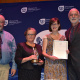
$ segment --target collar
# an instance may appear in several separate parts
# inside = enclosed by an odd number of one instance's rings
[[[73,26],[71,24],[71,28],[77,29],[75,28],[80,24],[78,23],[77,25]]]
[[[0,30],[0,34],[2,34],[3,33],[3,29],[1,32]]]

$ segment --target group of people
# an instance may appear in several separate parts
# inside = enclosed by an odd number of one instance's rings
[[[18,80],[40,80],[41,76],[41,71],[43,63],[44,65],[44,80],[67,80],[67,66],[68,68],[68,72],[69,80],[80,80],[80,46],[80,27],[79,18],[80,14],[78,10],[75,8],[73,8],[69,11],[68,16],[68,17],[71,23],[71,27],[65,32],[65,36],[62,35],[58,32],[61,28],[60,22],[58,18],[51,18],[49,22],[49,30],[51,33],[44,36],[43,40],[43,44],[42,47],[38,44],[34,43],[34,38],[35,40],[36,34],[37,34],[35,29],[33,28],[28,28],[24,33],[25,39],[26,37],[26,42],[18,43],[16,48],[16,45],[14,37],[8,32],[4,30],[3,31],[5,20],[5,19],[3,15],[0,15],[0,80],[8,80],[9,71],[10,67],[9,64],[12,60],[12,64],[11,75],[14,76],[16,72],[17,66],[18,68]],[[69,45],[69,49],[67,51],[66,49],[66,54],[68,54],[68,58],[67,65],[66,64],[66,60],[64,59],[60,59],[55,56],[52,55],[53,51],[53,45],[54,40],[68,41]],[[34,60],[34,62],[31,61]],[[38,61],[38,62],[35,61],[39,60]],[[45,61],[44,59],[45,56]],[[35,50],[36,48],[36,52]],[[36,53],[38,54],[35,54]]]

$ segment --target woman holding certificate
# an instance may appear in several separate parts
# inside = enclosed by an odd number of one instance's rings
[[[42,47],[39,45],[35,43],[34,44],[34,40],[36,36],[36,30],[33,28],[28,28],[24,33],[26,40],[26,42],[19,43],[17,46],[16,55],[15,56],[15,60],[18,66],[18,80],[40,80],[41,74],[41,65],[43,65],[43,60],[42,51]]]
[[[51,20],[50,18],[49,26],[49,30],[51,33],[47,35],[45,35],[45,37],[43,39],[43,54],[45,58],[44,74],[44,79],[47,80],[67,80],[67,75],[66,64],[66,60],[64,59],[59,59],[55,56],[53,56],[53,47],[54,43],[53,45],[54,40],[60,40],[64,41],[65,39],[66,38],[62,35],[58,33],[60,32],[58,32],[61,28],[60,22],[58,18],[52,18]]]

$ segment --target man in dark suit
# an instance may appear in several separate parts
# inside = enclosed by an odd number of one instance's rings
[[[69,50],[70,52],[68,62],[68,70],[69,80],[80,80],[80,29],[79,16],[79,11],[75,8],[73,8],[69,11],[68,16],[71,23],[71,27],[67,30],[65,34],[67,39],[69,43]]]

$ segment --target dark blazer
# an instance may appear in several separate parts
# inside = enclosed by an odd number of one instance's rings
[[[80,22],[77,26],[76,31],[75,29],[74,35],[71,43],[69,40],[69,36],[71,28],[68,29],[65,33],[67,39],[69,44],[69,48],[70,52],[69,57],[69,63],[70,61],[72,65],[80,66]]]

